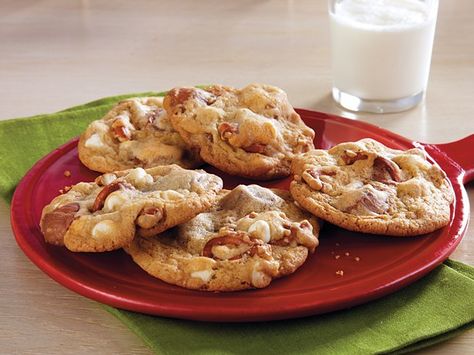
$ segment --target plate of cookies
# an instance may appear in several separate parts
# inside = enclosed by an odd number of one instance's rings
[[[463,148],[474,143],[474,135],[450,144],[432,145],[414,142],[370,124],[318,112],[293,108],[283,90],[270,85],[251,84],[241,89],[218,85],[201,88],[187,87],[173,88],[165,96],[131,98],[119,102],[103,117],[97,117],[79,137],[56,149],[36,163],[18,185],[12,201],[11,222],[17,242],[26,255],[42,270],[59,283],[84,296],[115,307],[155,315],[195,320],[232,322],[277,320],[318,314],[351,307],[394,292],[423,276],[447,258],[459,243],[467,227],[469,207],[463,184],[474,177],[474,163]]]

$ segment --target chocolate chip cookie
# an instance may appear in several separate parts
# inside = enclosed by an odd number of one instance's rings
[[[65,245],[70,251],[96,252],[114,250],[128,245],[136,235],[147,237],[157,234],[180,223],[186,222],[199,213],[210,208],[222,186],[222,180],[218,177],[200,170],[187,170],[175,165],[161,166],[148,169],[138,168],[101,175],[93,182],[76,184],[65,193],[57,197],[43,209],[40,225],[46,242],[57,245]]]
[[[162,107],[163,97],[145,97],[128,99],[120,102],[101,119],[92,122],[81,136],[78,145],[79,158],[84,165],[93,170],[104,173],[138,167],[147,168],[159,165],[177,164],[186,168],[195,168],[203,163],[197,151],[189,148],[179,135],[172,127],[165,111]]]
[[[372,139],[364,139],[359,141],[339,144],[328,150],[313,150],[294,160],[291,170],[295,175],[290,187],[291,194],[298,203],[316,216],[349,230],[367,233],[401,236],[412,236],[431,232],[448,224],[450,220],[450,206],[454,196],[451,184],[439,166],[428,161],[423,151],[415,148],[404,151],[389,148]]]
[[[253,288],[262,288],[268,286],[273,279],[293,273],[303,264],[309,253],[313,252],[318,244],[319,225],[316,218],[296,206],[287,191],[271,190],[255,185],[246,186],[240,185],[231,191],[222,191],[220,201],[208,212],[201,213],[189,221],[152,238],[136,238],[126,250],[138,264],[151,275],[169,283],[192,289],[211,291],[232,291]]]
[[[227,173],[253,179],[262,180],[288,176],[292,159],[297,155],[313,148],[314,131],[306,126],[290,104],[284,91],[274,86],[257,84],[253,84],[239,90],[234,88],[217,85],[203,89],[189,87],[172,89],[165,97],[164,105],[173,126],[191,147],[198,149],[203,160]]]

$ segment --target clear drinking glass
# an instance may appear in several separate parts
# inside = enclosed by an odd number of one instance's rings
[[[329,10],[331,37],[333,84],[332,94],[335,101],[345,108],[354,111],[362,111],[379,113],[398,112],[414,107],[423,99],[428,81],[438,7],[438,0],[329,0]]]

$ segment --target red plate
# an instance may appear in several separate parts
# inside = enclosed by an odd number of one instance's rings
[[[156,315],[207,321],[263,321],[299,317],[337,310],[363,303],[393,292],[423,276],[448,257],[453,251],[466,231],[469,215],[469,203],[462,183],[474,177],[474,163],[466,148],[474,145],[474,135],[454,143],[436,146],[416,143],[372,125],[312,111],[298,110],[305,122],[317,132],[316,146],[326,148],[344,141],[352,141],[367,137],[373,138],[391,147],[404,149],[416,146],[424,148],[430,155],[448,174],[456,195],[451,212],[451,223],[446,227],[428,235],[412,238],[398,238],[367,235],[349,232],[327,223],[321,231],[319,248],[295,274],[275,281],[266,289],[226,293],[211,293],[187,290],[161,282],[140,269],[125,252],[119,251],[98,254],[70,252],[63,248],[45,244],[38,225],[42,209],[64,186],[94,179],[98,175],[83,166],[77,158],[77,138],[57,149],[39,161],[26,175],[17,187],[12,201],[11,222],[17,242],[27,256],[42,270],[59,283],[84,296],[115,307]],[[216,173],[224,179],[227,188],[250,181],[228,176],[213,168],[207,168],[211,172]],[[268,187],[288,187],[289,179],[261,183]],[[63,175],[65,170],[71,171],[72,176],[68,178]],[[335,274],[340,270],[344,271],[342,276]],[[459,163],[446,156],[446,152]]]

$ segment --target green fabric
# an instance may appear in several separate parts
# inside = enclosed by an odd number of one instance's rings
[[[449,260],[421,280],[391,295],[370,303],[347,310],[300,319],[261,323],[231,324],[220,324],[178,320],[144,315],[103,306],[111,313],[121,320],[150,346],[158,354],[280,354],[344,354],[401,353],[418,349],[443,341],[473,327],[474,323],[474,268]],[[15,186],[28,169],[41,157],[80,133],[90,121],[100,118],[118,100],[138,94],[106,98],[56,113],[0,122],[0,194],[7,202],[11,199]],[[158,93],[142,93],[137,95],[143,96]]]

